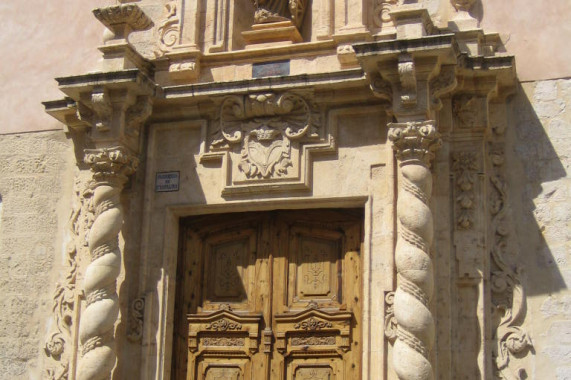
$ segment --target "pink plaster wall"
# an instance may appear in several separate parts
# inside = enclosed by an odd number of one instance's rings
[[[90,12],[94,8],[115,3],[111,0],[29,0],[25,1],[0,1],[0,45],[4,54],[0,59],[0,82],[2,86],[0,93],[0,134],[56,129],[61,129],[62,125],[44,112],[42,101],[60,99],[63,95],[57,88],[55,77],[84,73],[95,70],[101,55],[97,48],[100,43],[104,28]]]
[[[499,32],[508,52],[516,57],[516,63],[518,76],[521,81],[531,81],[571,77],[571,0],[482,0],[484,13],[481,25],[485,32]]]
[[[112,0],[29,0],[25,2],[0,1],[0,41],[4,54],[0,61],[0,77],[3,88],[0,92],[0,134],[58,129],[62,128],[61,124],[43,112],[42,101],[59,99],[63,96],[58,90],[54,77],[85,73],[96,70],[101,55],[96,48],[100,43],[104,28],[90,13],[93,8],[116,3]],[[532,0],[482,0],[484,12],[481,27],[487,32],[499,32],[510,54],[515,54],[519,79],[524,81],[571,77],[571,50],[568,46],[571,42],[571,0],[536,1]]]

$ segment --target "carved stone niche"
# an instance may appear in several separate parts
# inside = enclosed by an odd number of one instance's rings
[[[223,161],[223,175],[226,181],[222,195],[299,190],[311,190],[311,155],[320,152],[335,152],[334,131],[328,131],[323,123],[323,112],[309,100],[298,94],[290,92],[280,93],[267,92],[254,94],[229,96],[221,99],[215,120],[211,122],[204,150],[201,155],[201,162],[212,160]]]
[[[275,316],[276,326],[276,350],[285,356],[302,356],[305,354],[315,357],[320,355],[329,356],[333,354],[341,354],[350,350],[351,328],[351,321],[354,315],[350,312],[344,311],[326,311],[313,308],[296,313],[279,314]]]
[[[187,315],[189,326],[188,349],[195,356],[199,356],[210,351],[220,352],[237,351],[242,353],[247,356],[258,351],[259,343],[259,326],[262,318],[262,314],[251,314],[247,315],[234,313],[229,310],[221,310],[207,314],[191,314]]]

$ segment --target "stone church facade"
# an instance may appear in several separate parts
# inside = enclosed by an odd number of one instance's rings
[[[49,120],[16,101],[37,90],[15,87],[1,116],[8,124],[0,138],[0,263],[4,327],[0,332],[0,371],[9,379],[398,379],[571,379],[571,322],[570,267],[571,203],[569,155],[571,88],[565,54],[553,44],[571,34],[564,22],[571,10],[563,1],[552,5],[542,22],[523,27],[533,16],[506,3],[472,0],[341,0],[124,0],[111,4],[102,0],[90,19],[83,5],[50,4],[42,15],[59,14],[36,25],[51,25],[54,38],[76,42],[56,50],[43,44],[27,71],[45,72],[50,62],[75,72],[57,72],[57,91],[42,99]],[[72,35],[97,19],[104,28],[102,42]],[[98,44],[101,57],[78,58],[80,51]],[[532,43],[525,40],[535,31],[551,34],[548,42],[540,33]],[[19,65],[12,65],[3,73],[16,79]],[[17,26],[18,15],[0,9]]]

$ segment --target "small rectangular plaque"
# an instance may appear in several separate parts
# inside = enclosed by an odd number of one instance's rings
[[[279,61],[259,63],[254,63],[252,67],[252,77],[257,78],[275,76],[285,76],[289,75],[290,71],[290,63],[289,59],[284,61]]]
[[[173,172],[162,172],[156,173],[155,190],[157,192],[171,192],[179,190],[179,181],[180,173],[177,171]]]

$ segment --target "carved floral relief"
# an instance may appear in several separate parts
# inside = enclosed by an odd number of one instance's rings
[[[512,358],[526,355],[533,347],[532,341],[526,330],[522,327],[526,312],[526,298],[524,288],[521,281],[523,270],[521,266],[514,263],[517,253],[512,250],[510,242],[510,216],[507,198],[508,194],[507,183],[503,174],[504,157],[502,150],[495,150],[490,153],[490,159],[492,166],[492,171],[489,177],[492,189],[490,204],[492,244],[491,253],[492,264],[491,275],[493,334],[495,345],[493,352],[494,359],[497,371],[496,376],[501,379],[523,379],[522,375],[526,370],[518,367],[513,362]]]

